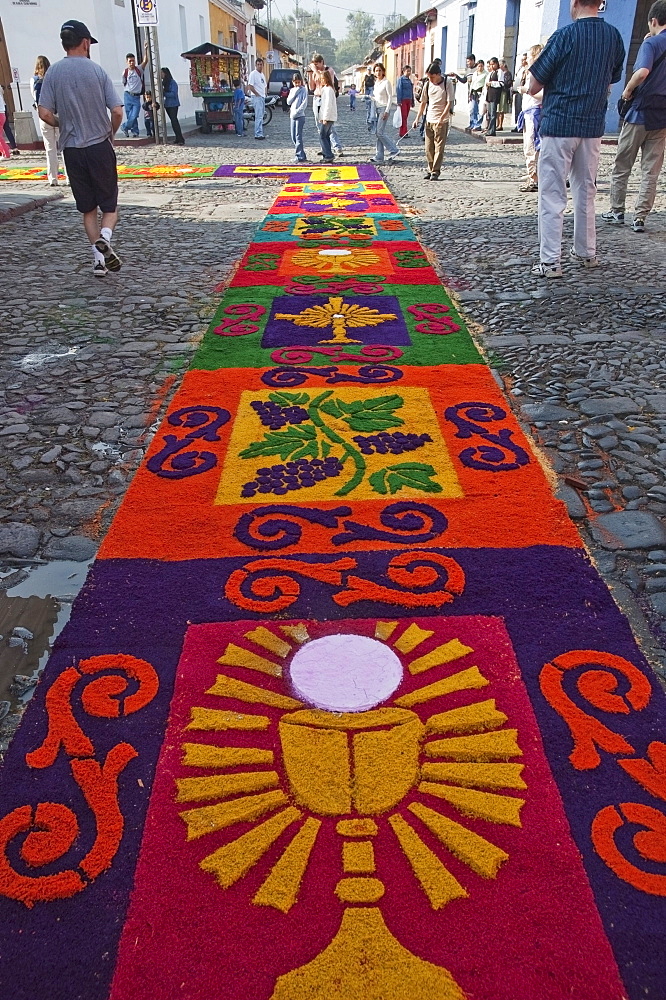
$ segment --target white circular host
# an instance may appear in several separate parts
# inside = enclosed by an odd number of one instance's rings
[[[402,665],[397,655],[385,644],[375,639],[353,634],[337,634],[309,641],[294,654],[290,669],[290,676],[295,691],[302,699],[319,708],[335,712],[358,712],[374,708],[392,694],[399,687],[403,674]]]

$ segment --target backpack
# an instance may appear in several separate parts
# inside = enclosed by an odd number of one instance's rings
[[[289,89],[285,82],[283,83],[280,90],[280,97],[282,98],[287,97],[289,93]]]

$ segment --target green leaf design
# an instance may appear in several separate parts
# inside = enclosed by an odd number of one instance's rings
[[[349,415],[343,418],[352,430],[365,432],[386,430],[390,428],[398,427],[404,424],[404,420],[396,415],[394,411],[404,405],[404,400],[398,395],[394,394],[387,396],[382,396],[363,400],[353,403],[348,411]]]
[[[309,456],[313,458],[319,458],[319,451],[317,441],[311,441],[292,455],[291,456],[292,461],[294,461]]]
[[[302,425],[290,426],[287,430],[276,432],[267,432],[262,441],[254,442],[240,453],[240,458],[254,458],[260,456],[268,456],[279,455],[283,461],[290,457],[309,442],[313,443],[316,448],[316,429],[312,426]]]
[[[386,484],[386,478],[388,471],[387,469],[382,469],[370,476],[368,481],[374,491],[382,495],[386,495],[388,491]]]
[[[311,400],[309,394],[305,393],[292,393],[274,392],[269,395],[270,400],[282,406],[295,405],[303,405]]]
[[[409,487],[427,493],[442,493],[442,486],[431,479],[436,475],[436,471],[430,464],[416,463],[400,463],[378,471],[370,476],[368,480],[374,491],[384,495],[388,492],[392,495],[398,492],[404,487]]]
[[[330,455],[332,448],[331,444],[327,441],[324,440],[321,445],[322,458],[326,458]]]
[[[343,412],[340,407],[338,401],[331,399],[321,404],[320,409],[325,413],[336,418],[342,417]]]

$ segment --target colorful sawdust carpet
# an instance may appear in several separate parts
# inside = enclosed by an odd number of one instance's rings
[[[377,180],[380,176],[374,167],[367,165],[338,167],[318,166],[307,167],[295,166],[284,167],[254,166],[173,164],[169,165],[127,165],[120,163],[118,167],[119,180],[147,179],[152,180],[223,177],[233,176],[246,178],[261,177],[284,181],[303,182],[309,181],[320,182],[361,179]],[[0,165],[0,181],[47,181],[47,170],[43,165],[39,167],[33,166]],[[65,181],[66,175],[60,172],[59,179]]]
[[[1,995],[17,1000],[211,1000],[614,1000],[665,997],[666,757],[664,697],[471,338],[382,179],[345,168],[345,179],[289,180],[244,256],[116,518],[7,755],[2,780],[0,838]]]

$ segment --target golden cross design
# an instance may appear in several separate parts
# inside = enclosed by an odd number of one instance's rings
[[[345,303],[342,297],[329,297],[328,303],[305,308],[300,314],[275,314],[275,320],[291,320],[296,326],[321,328],[332,327],[333,338],[318,341],[323,344],[355,344],[363,342],[347,337],[347,329],[378,326],[387,321],[397,319],[396,314],[384,313],[372,308],[352,303]]]

